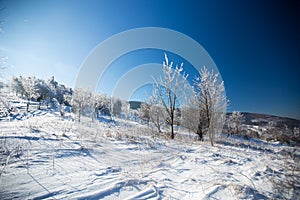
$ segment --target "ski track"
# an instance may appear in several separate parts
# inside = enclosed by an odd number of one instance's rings
[[[21,114],[8,121],[0,121],[0,146],[1,156],[0,199],[116,199],[223,199],[269,199],[273,190],[268,166],[274,168],[274,163],[279,164],[284,162],[272,152],[279,152],[282,147],[269,145],[270,152],[257,149],[243,148],[228,144],[224,145],[220,144],[212,147],[207,142],[195,143],[183,143],[175,140],[155,143],[151,139],[146,137],[142,140],[133,141],[129,139],[118,140],[112,137],[105,137],[108,131],[112,133],[118,132],[131,134],[136,137],[139,133],[131,127],[122,125],[109,128],[103,123],[91,123],[88,119],[80,124],[76,124],[71,116],[65,119],[60,118],[58,113],[43,110],[39,111],[33,111],[29,114]]]

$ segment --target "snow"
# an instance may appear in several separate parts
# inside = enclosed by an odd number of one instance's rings
[[[293,152],[297,159],[300,154],[298,148],[264,142],[259,140],[247,140],[237,137],[228,138],[225,134],[218,137],[215,147],[211,147],[209,141],[199,142],[188,140],[168,140],[164,138],[152,137],[146,126],[122,119],[115,119],[117,123],[108,123],[108,120],[93,122],[88,118],[83,117],[81,123],[77,122],[75,116],[68,114],[63,118],[53,110],[33,110],[28,113],[20,112],[10,119],[5,118],[0,121],[0,160],[1,164],[0,187],[0,199],[267,199],[280,197],[273,182],[284,181],[286,176],[293,172],[284,167],[286,163],[292,164],[299,168],[299,162],[287,160],[286,153]],[[286,191],[287,198],[294,199],[298,197],[292,193],[299,194],[299,185],[296,192],[292,188]],[[293,175],[299,178],[299,172]]]

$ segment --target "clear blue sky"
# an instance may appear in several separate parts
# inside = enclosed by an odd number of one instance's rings
[[[217,65],[225,83],[227,95],[230,100],[229,110],[235,110],[288,116],[300,119],[300,20],[300,1],[268,1],[264,0],[224,1],[220,0],[204,1],[166,1],[162,0],[116,1],[109,0],[105,1],[77,0],[72,1],[56,0],[43,1],[23,0],[1,0],[0,5],[5,8],[0,14],[0,18],[4,20],[3,31],[0,35],[0,46],[1,54],[7,56],[9,64],[13,66],[11,70],[13,74],[34,75],[45,78],[54,75],[58,81],[73,86],[80,65],[94,47],[109,37],[120,32],[134,28],[151,26],[169,28],[183,33],[194,39],[205,48]],[[163,54],[159,57],[155,56],[157,52],[151,53],[154,62],[162,62]],[[128,60],[132,56],[128,56],[123,63],[129,69],[131,64]],[[120,76],[124,71],[112,71],[113,76]],[[110,83],[105,87],[109,87],[115,83]],[[147,58],[145,62],[152,60]],[[139,60],[138,64],[144,63]]]

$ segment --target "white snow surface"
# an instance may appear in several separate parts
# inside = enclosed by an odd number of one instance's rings
[[[81,123],[76,121],[75,116],[69,114],[63,118],[57,112],[49,110],[34,110],[29,113],[20,113],[12,118],[0,120],[0,160],[1,164],[0,173],[0,199],[161,199],[269,199],[278,197],[279,193],[274,185],[274,180],[284,181],[286,157],[285,152],[292,151],[299,156],[299,149],[277,144],[272,144],[257,140],[245,140],[240,138],[228,137],[224,134],[219,136],[216,144],[213,148],[208,141],[200,142],[180,139],[170,140],[158,137],[153,138],[147,127],[138,123],[117,119],[114,123],[104,119],[93,123],[90,118],[83,118]],[[287,189],[286,194],[287,198],[295,199],[294,189]]]

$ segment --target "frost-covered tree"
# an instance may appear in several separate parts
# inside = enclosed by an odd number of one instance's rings
[[[55,100],[56,101],[57,101],[61,107],[62,104],[69,105],[70,103],[70,101],[68,97],[72,95],[73,92],[71,88],[69,88],[62,84],[60,84],[56,81],[55,80],[53,76],[48,79],[49,80],[43,81],[45,80],[40,80],[39,90],[41,90],[41,92],[39,92],[39,99],[42,100],[46,100],[47,102],[47,107],[49,102],[52,102],[53,105]]]
[[[5,94],[0,92],[0,117],[4,116],[8,116],[14,109],[14,108],[9,102]],[[6,84],[4,82],[5,75],[4,71],[6,70],[6,66],[4,64],[5,61],[0,58],[0,90],[5,87]],[[1,26],[0,28],[0,33],[1,31]]]
[[[52,95],[50,97],[51,101],[54,97],[60,104],[64,103],[64,95],[69,94],[71,90],[64,85],[60,84],[55,80],[54,76],[51,76],[46,82],[46,83],[50,90],[50,93],[48,94]]]
[[[227,121],[227,125],[230,130],[230,132],[235,134],[237,135],[241,133],[242,129],[242,124],[244,120],[244,115],[238,111],[233,111],[231,115],[229,116]]]
[[[11,81],[10,82],[10,87],[12,91],[14,91],[17,96],[19,95],[23,96],[24,92],[23,84],[22,83],[22,78],[24,77],[19,76],[21,77],[12,77]]]
[[[122,117],[122,116],[126,118],[129,116],[130,112],[130,106],[129,102],[128,102],[124,100],[122,100],[118,98],[111,98],[111,113],[113,116]]]
[[[98,118],[98,115],[99,107],[101,107],[102,101],[102,95],[101,95],[97,93],[93,93],[92,95],[91,102],[92,110],[91,117],[93,122],[95,118]]]
[[[101,103],[98,109],[99,112],[97,113],[104,115],[111,115],[111,110],[112,106],[111,105],[112,101],[110,97],[109,97],[104,94],[101,95],[103,95],[102,104]]]
[[[152,123],[157,129],[157,131],[160,133],[163,131],[161,130],[162,126],[166,124],[166,120],[167,116],[166,109],[162,107],[154,100],[150,99],[149,108],[149,115],[150,119],[149,119]]]
[[[170,127],[171,135],[171,139],[174,139],[175,135],[174,130],[175,119],[176,117],[175,115],[177,106],[179,99],[181,99],[185,96],[187,81],[186,83],[187,75],[183,73],[183,63],[178,67],[173,68],[173,62],[169,63],[167,55],[165,53],[165,61],[163,62],[163,66],[162,70],[163,72],[163,76],[158,78],[153,81],[155,81],[153,93],[152,98],[156,103],[160,107],[164,108],[164,109],[167,114],[167,121]]]
[[[30,76],[22,79],[22,84],[24,89],[24,93],[27,99],[30,99],[35,97],[37,90],[37,81],[35,77],[34,76]]]
[[[36,84],[37,90],[37,100],[39,103],[39,110],[42,103],[42,101],[46,101],[44,100],[49,99],[53,96],[51,89],[47,83],[43,80],[42,79],[38,79],[37,82],[37,86]]]
[[[13,108],[10,104],[5,96],[0,93],[0,116],[7,116],[13,109]],[[6,63],[7,65],[6,59],[7,61],[7,57],[3,56],[0,56],[0,90],[6,86],[4,85],[6,85],[4,81],[5,77],[5,71],[7,68]],[[0,34],[2,31],[2,22],[0,19]],[[0,12],[2,9],[4,8],[0,8]]]
[[[101,103],[100,96],[96,93],[92,93],[91,98],[91,105],[92,109],[91,114],[92,121],[94,121],[95,118],[98,118],[98,105],[100,101]]]
[[[203,136],[207,131],[208,124],[207,126],[207,121],[204,102],[201,99],[202,97],[198,87],[192,91],[190,96],[187,101],[187,105],[186,106],[181,108],[182,115],[181,119],[183,127],[184,126],[197,135],[199,140],[203,140]]]
[[[124,100],[120,102],[122,102],[121,111],[122,115],[123,114],[126,119],[128,119],[128,118],[130,114],[130,106],[129,102],[128,102]]]
[[[112,108],[112,115],[115,116],[120,116],[122,113],[122,102],[121,100],[117,98],[117,99],[112,98],[112,106],[111,104]]]
[[[109,97],[108,98],[105,94],[99,93],[94,93],[92,94],[91,105],[92,109],[91,113],[92,119],[94,122],[94,117],[99,118],[100,113],[108,115],[110,114],[110,105],[111,101]]]
[[[92,96],[90,92],[82,88],[79,88],[74,91],[72,98],[72,110],[77,113],[78,117],[78,121],[80,122],[82,116],[85,110],[86,110],[90,107],[91,103],[90,101]]]
[[[55,97],[61,105],[62,104],[63,104],[65,100],[64,97],[66,95],[70,94],[70,89],[65,86],[66,85],[61,84],[60,83],[56,89],[55,93]]]
[[[219,81],[218,77],[219,75],[218,73],[214,73],[213,71],[209,72],[205,66],[200,72],[200,77],[196,78],[194,86],[195,96],[198,103],[200,109],[204,114],[203,118],[198,118],[203,120],[206,125],[206,129],[212,146],[214,145],[214,139],[216,131],[224,127],[219,127],[224,119],[224,111],[228,102],[225,93],[224,83]]]
[[[139,109],[138,110],[138,114],[139,118],[144,120],[148,123],[146,124],[149,124],[150,118],[150,105],[146,103],[141,103],[141,105]]]
[[[36,97],[37,91],[37,81],[35,77],[34,76],[30,76],[22,79],[22,83],[24,91],[24,94],[27,99],[27,113],[29,110],[30,100],[35,97]]]
[[[58,101],[60,105],[67,102],[65,102],[65,97],[71,95],[72,93],[72,89],[65,86],[61,84],[58,84],[58,82],[54,80],[54,77],[52,77],[46,81],[42,79],[37,78],[33,76],[29,77],[24,77],[20,76],[18,77],[12,77],[11,81],[10,82],[10,86],[11,90],[15,92],[17,96],[19,94],[23,97],[31,99],[33,98],[39,102],[42,103],[42,101],[46,101],[47,99],[47,107],[50,100],[53,104],[54,98]]]
[[[49,91],[48,95],[50,100],[51,100],[56,97],[56,95],[57,91],[56,91],[58,86],[58,82],[55,81],[54,76],[51,77],[45,81],[45,83],[47,86],[49,90]]]
[[[199,105],[193,96],[191,96],[188,106],[181,108],[182,115],[181,120],[182,125],[187,128],[191,131],[197,135],[199,140],[203,140],[203,137],[206,125],[204,109]]]

